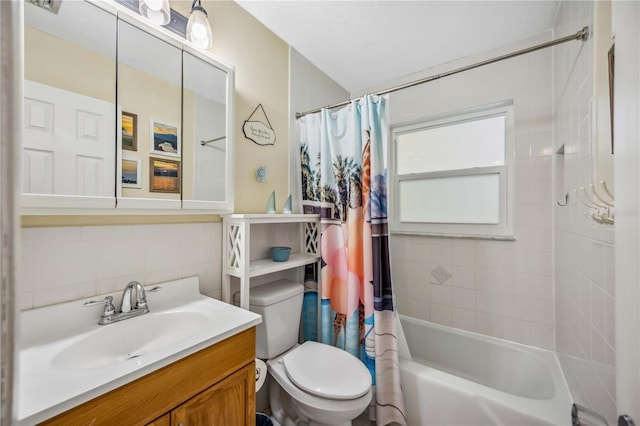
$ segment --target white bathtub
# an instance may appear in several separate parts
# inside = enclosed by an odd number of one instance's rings
[[[463,331],[400,315],[400,319],[412,360],[403,359],[402,348],[400,363],[403,390],[409,424],[424,426],[465,425],[507,425],[511,426],[542,425],[567,425],[571,423],[570,411],[572,402],[558,362],[554,353],[477,334]]]

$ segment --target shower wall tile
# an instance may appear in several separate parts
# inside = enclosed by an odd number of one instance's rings
[[[439,324],[447,326],[453,326],[453,309],[450,305],[446,305],[435,303],[430,303],[430,321]]]
[[[459,246],[455,245],[451,247],[451,266],[461,266],[469,268],[473,268],[476,264],[475,251],[473,245],[467,245]]]
[[[430,287],[430,301],[436,303],[444,305],[451,306],[452,304],[452,287],[447,285],[432,284]]]
[[[411,299],[423,301],[427,301],[431,300],[430,295],[430,289],[431,285],[426,282],[418,280],[412,280],[410,279],[406,281],[411,283],[408,289],[408,297]]]
[[[500,62],[465,74],[454,80],[444,79],[391,94],[390,122],[392,126],[406,123],[409,116],[414,121],[505,100],[513,100],[515,117],[515,167],[514,221],[515,241],[502,241],[392,234],[391,239],[392,274],[399,312],[411,315],[423,304],[414,298],[416,294],[424,294],[423,286],[431,282],[424,268],[428,271],[440,265],[451,271],[452,277],[441,285],[431,284],[428,296],[430,320],[481,333],[550,349],[554,349],[553,260],[553,156],[553,142],[552,51],[544,50],[517,60]],[[549,40],[552,34],[546,33],[510,47],[518,48]],[[428,70],[429,75],[447,70],[456,63]],[[419,314],[426,315],[424,308]]]
[[[453,311],[453,325],[454,327],[470,331],[475,331],[477,327],[476,326],[476,312],[473,310],[454,308]]]
[[[476,287],[475,280],[475,272],[474,268],[462,267],[452,267],[451,271],[452,277],[451,285],[455,287],[459,287],[473,289]]]
[[[503,338],[524,344],[531,344],[531,323],[521,320],[510,318],[505,318],[503,321]]]
[[[414,300],[410,299],[404,311],[400,312],[412,317],[424,320],[430,320],[431,316],[430,303],[427,301]]]
[[[191,276],[199,276],[201,293],[218,298],[221,291],[222,251],[222,223],[195,223],[188,224],[138,225],[23,228],[21,232],[22,246],[20,283],[17,290],[19,306],[22,310],[89,297],[121,290],[128,281],[137,280],[146,285]]]
[[[585,216],[590,210],[576,201],[572,202],[570,192],[570,204],[563,208],[554,204],[554,274],[555,346],[574,401],[591,408],[605,416],[611,425],[616,423],[615,400],[615,376],[611,373],[615,368],[614,306],[615,300],[613,266],[614,245],[613,228],[600,226]],[[593,97],[593,39],[591,38],[581,46],[568,44],[554,48],[553,59],[554,96],[553,101],[555,120],[554,138],[556,148],[564,145],[564,154],[554,157],[556,176],[554,200],[559,200],[573,188],[587,186],[595,180],[592,150],[593,139],[592,130],[594,117],[591,116]],[[561,2],[554,30],[559,36],[593,23],[594,2]]]
[[[553,349],[554,345],[554,328],[552,325],[536,324],[532,324],[531,329],[531,340],[530,344],[534,346],[540,347],[546,349]]]
[[[454,307],[466,309],[471,310],[475,310],[475,296],[476,292],[473,290],[462,288],[452,287],[452,296],[451,303]]]

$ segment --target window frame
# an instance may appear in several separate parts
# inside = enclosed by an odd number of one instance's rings
[[[515,239],[513,230],[515,178],[514,174],[515,148],[514,108],[512,102],[503,102],[498,104],[486,105],[481,107],[454,112],[443,115],[423,119],[417,122],[393,126],[391,130],[390,159],[389,165],[390,177],[390,193],[389,220],[391,232],[401,234],[416,234],[430,236],[510,240]],[[399,135],[485,118],[489,118],[501,115],[505,117],[505,150],[504,165],[417,173],[397,174],[396,152]],[[498,224],[415,222],[400,222],[400,185],[403,181],[479,175],[485,174],[499,174],[499,220]]]

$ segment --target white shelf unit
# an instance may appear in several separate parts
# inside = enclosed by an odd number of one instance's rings
[[[255,277],[296,268],[311,264],[320,262],[320,220],[319,215],[303,214],[233,214],[223,216],[223,271],[222,292],[223,302],[232,303],[231,284],[231,277],[237,277],[240,281],[240,308],[249,309],[250,279]],[[251,259],[251,227],[258,224],[298,224],[299,247],[292,247],[292,252],[288,260],[284,262],[275,262],[271,258]]]

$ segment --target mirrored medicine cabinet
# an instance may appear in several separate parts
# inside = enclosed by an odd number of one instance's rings
[[[233,211],[232,164],[234,70],[165,29],[148,24],[144,19],[112,2],[63,1],[57,14],[24,2],[24,102],[22,206],[24,214],[132,213],[165,210],[221,213]]]

